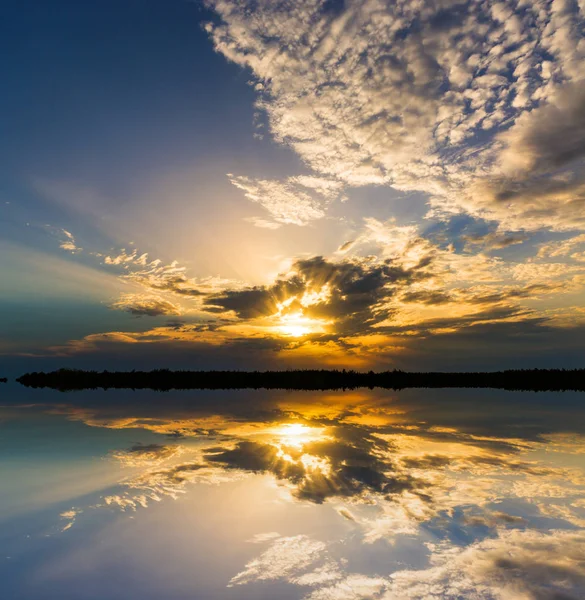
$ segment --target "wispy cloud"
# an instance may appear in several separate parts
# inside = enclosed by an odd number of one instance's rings
[[[59,245],[61,249],[67,250],[73,253],[83,250],[77,246],[73,234],[63,228],[61,231],[63,237]]]
[[[260,227],[277,228],[279,224],[290,224],[302,226],[323,218],[328,204],[340,195],[341,183],[316,177],[292,177],[283,182],[275,180],[256,180],[243,176],[236,176],[229,174],[231,183],[243,191],[248,199],[263,206],[273,219],[273,222],[253,218],[252,222]]]
[[[136,316],[146,316],[181,315],[182,311],[178,305],[162,298],[158,296],[134,294],[123,294],[119,299],[111,304],[109,308],[126,311]]]

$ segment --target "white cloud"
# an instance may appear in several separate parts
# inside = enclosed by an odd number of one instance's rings
[[[290,537],[280,537],[273,541],[270,547],[257,558],[249,562],[244,569],[230,580],[229,586],[245,584],[253,581],[272,580],[283,578],[287,579],[303,572],[320,559],[327,546],[322,542],[313,540],[303,534]]]
[[[263,219],[254,219],[254,223],[259,227],[277,228],[279,223],[286,224],[292,224],[302,226],[324,217],[327,205],[339,195],[340,183],[315,177],[292,177],[283,182],[275,180],[263,180],[240,176],[228,175],[232,184],[244,191],[246,198],[264,207],[274,219],[274,223]]]
[[[430,194],[435,215],[464,211],[501,220],[508,229],[583,227],[584,184],[579,179],[558,183],[552,166],[569,166],[569,159],[583,156],[582,66],[585,50],[581,35],[583,15],[572,2],[506,2],[423,2],[371,0],[349,0],[336,9],[322,0],[303,0],[291,5],[266,0],[207,0],[221,19],[207,27],[217,50],[232,61],[251,70],[259,96],[258,105],[266,112],[272,137],[294,149],[316,176],[349,185],[388,184],[403,190],[420,190]],[[235,181],[253,201],[262,203],[280,221],[302,224],[321,216],[324,209],[308,192],[290,188],[300,182],[253,181],[242,177]],[[522,172],[509,173],[511,166],[522,167]],[[299,212],[284,207],[289,201]],[[536,179],[545,175],[545,185]]]
[[[61,232],[64,237],[61,241],[59,247],[62,249],[70,251],[73,253],[83,250],[77,246],[76,241],[72,233],[62,228]]]
[[[306,600],[341,600],[359,598],[374,598],[382,600],[460,600],[464,598],[479,600],[576,600],[585,594],[585,533],[581,531],[555,531],[548,533],[529,531],[511,530],[500,532],[500,536],[476,543],[464,549],[445,543],[429,544],[431,566],[427,569],[398,571],[387,577],[374,577],[358,574],[349,574],[330,585],[322,586],[306,596]]]
[[[429,569],[417,571],[401,571],[393,574],[384,600],[430,599],[457,600],[463,597],[490,600],[532,600],[577,599],[585,595],[585,532],[555,531],[551,533],[512,530],[501,533],[499,537],[474,544],[462,551],[452,547],[442,548],[430,557],[434,566]]]

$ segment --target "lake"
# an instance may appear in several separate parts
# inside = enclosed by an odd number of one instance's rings
[[[585,598],[585,395],[576,392],[540,393],[458,389],[336,392],[238,391],[92,391],[65,393],[28,389],[10,384],[0,389],[0,598],[23,600],[234,599],[447,599],[562,600]]]

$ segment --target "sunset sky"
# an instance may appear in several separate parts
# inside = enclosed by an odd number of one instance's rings
[[[458,1],[376,0],[103,0],[99,2],[23,0],[5,5],[0,52],[3,73],[0,202],[0,369],[7,371],[61,366],[114,367],[268,368],[317,367],[436,369],[447,370],[585,366],[585,2],[581,0]]]

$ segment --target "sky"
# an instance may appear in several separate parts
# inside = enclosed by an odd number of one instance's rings
[[[585,3],[581,0],[460,1],[304,0],[108,0],[93,2],[23,0],[6,6],[0,38],[2,71],[0,165],[0,368],[8,373],[59,366],[237,368],[346,367],[360,369],[493,369],[509,367],[579,367],[585,348],[585,69]]]

